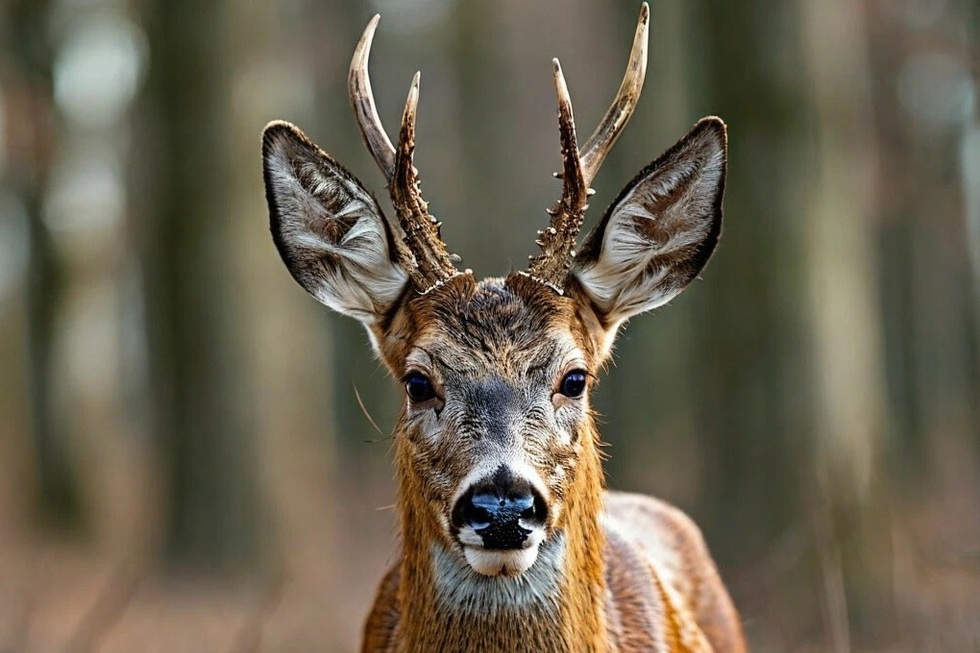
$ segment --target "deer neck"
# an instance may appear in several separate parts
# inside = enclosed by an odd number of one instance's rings
[[[606,589],[602,556],[604,540],[599,521],[603,490],[601,464],[597,453],[592,460],[580,459],[577,483],[566,499],[563,527],[542,545],[536,563],[519,578],[485,577],[472,570],[454,545],[448,543],[424,504],[424,491],[409,473],[400,472],[399,504],[403,544],[400,596],[401,614],[400,651],[470,651],[557,652],[588,651],[598,653],[608,651],[605,614]]]

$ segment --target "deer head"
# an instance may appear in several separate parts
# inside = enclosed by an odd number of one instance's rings
[[[396,221],[389,221],[372,195],[358,179],[291,124],[273,121],[263,133],[264,175],[274,241],[291,275],[318,301],[365,324],[375,350],[406,391],[395,429],[400,508],[407,569],[438,585],[475,572],[482,577],[509,576],[577,562],[586,569],[588,553],[568,543],[594,537],[602,482],[597,432],[589,406],[589,390],[608,357],[617,331],[628,318],[666,303],[688,285],[706,265],[719,237],[726,161],[726,128],[719,118],[706,118],[625,186],[577,251],[575,247],[596,173],[633,112],[645,76],[649,11],[644,3],[624,79],[609,110],[585,145],[579,148],[568,90],[558,60],[554,65],[562,162],[562,194],[537,242],[541,249],[526,271],[477,281],[470,270],[458,271],[422,196],[413,159],[419,74],[412,80],[395,146],[378,120],[366,64],[379,17],[369,23],[356,49],[349,74],[350,96],[363,139],[387,180]]]

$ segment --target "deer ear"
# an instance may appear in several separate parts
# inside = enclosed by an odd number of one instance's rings
[[[395,247],[390,229],[375,199],[351,173],[319,148],[300,130],[291,124],[279,121],[268,124],[263,135],[264,178],[273,239],[282,259],[296,281],[320,302],[339,312],[356,318],[368,326],[388,311],[404,291],[409,277],[394,259]]]
[[[703,269],[711,255],[720,235],[727,152],[726,126],[719,118],[704,118],[683,138],[663,155],[644,169],[624,189],[589,236],[576,259],[573,274],[606,325],[614,326],[637,314],[660,306],[681,292]]]

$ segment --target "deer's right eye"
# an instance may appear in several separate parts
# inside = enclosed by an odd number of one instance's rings
[[[429,400],[435,397],[435,391],[431,382],[427,377],[418,372],[411,372],[406,377],[404,382],[407,395],[412,402],[421,403]]]
[[[571,398],[577,398],[582,396],[585,391],[587,384],[587,373],[581,370],[573,370],[565,375],[561,383],[560,391],[562,395]]]

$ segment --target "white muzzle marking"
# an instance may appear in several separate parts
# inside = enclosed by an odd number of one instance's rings
[[[539,547],[544,538],[544,530],[539,527],[535,527],[525,541],[521,549],[487,549],[482,546],[479,535],[472,533],[472,539],[461,532],[460,541],[464,543],[463,550],[466,559],[473,570],[484,576],[506,576],[511,577],[518,576],[530,569],[537,559]],[[463,529],[469,531],[473,529]]]

